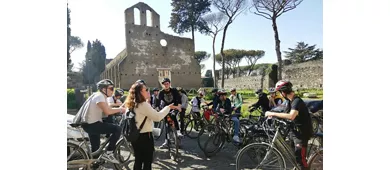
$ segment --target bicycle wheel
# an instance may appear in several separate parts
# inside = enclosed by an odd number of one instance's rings
[[[209,124],[205,126],[200,130],[200,132],[198,134],[197,140],[199,148],[204,152],[204,147],[206,142],[210,136],[216,134],[216,132],[218,128],[215,124]]]
[[[168,152],[170,155],[171,159],[172,159],[176,161],[178,157],[179,151],[178,153],[180,141],[178,137],[176,129],[172,127],[169,127],[168,132]]]
[[[193,119],[189,121],[185,126],[185,135],[191,139],[195,139],[199,136],[198,135],[195,131],[194,133],[193,130],[198,131],[201,129],[201,125],[202,123],[201,121],[196,119]]]
[[[80,170],[80,168],[83,170],[87,170],[87,167],[89,166],[81,164],[81,162],[84,162],[88,160],[89,158],[89,157],[85,150],[80,147],[76,144],[69,142],[67,142],[67,169],[70,170]]]
[[[209,137],[207,141],[205,143],[204,149],[204,153],[206,157],[210,157],[214,156],[221,150],[224,145],[225,141],[225,133],[221,132],[217,132],[217,133]]]
[[[158,136],[154,136],[154,139],[157,140],[159,139],[164,132],[165,128],[165,121],[164,119],[158,122],[155,122],[154,124],[154,128],[159,128],[161,130],[159,135]]]
[[[130,142],[127,142],[123,137],[117,144],[114,150],[114,157],[121,163],[119,164],[114,164],[115,169],[118,170],[128,169],[129,165],[129,163],[133,160],[134,160],[134,156],[133,158],[132,156],[134,152]],[[131,159],[132,157],[133,159]]]
[[[316,117],[312,117],[312,125],[313,131],[314,133],[318,132],[319,126],[319,122],[317,118]]]
[[[323,151],[322,149],[318,151],[315,154],[309,158],[308,165],[310,170],[323,170]]]
[[[282,170],[286,169],[286,164],[284,158],[277,149],[271,147],[271,145],[264,143],[253,143],[246,146],[240,150],[236,158],[236,170],[247,169],[278,169]]]

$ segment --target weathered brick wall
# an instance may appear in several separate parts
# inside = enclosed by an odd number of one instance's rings
[[[311,61],[303,63],[291,65],[289,65],[283,68],[283,79],[290,80],[293,84],[295,87],[300,88],[323,88],[323,60],[318,60],[316,61]]]
[[[289,80],[293,83],[294,87],[301,88],[314,88],[318,89],[323,87],[323,60],[318,60],[316,61],[311,61],[303,63],[297,64],[288,65],[283,68],[283,79]],[[263,84],[263,89],[273,87],[275,83],[268,77],[270,76],[265,76],[263,83],[261,80],[262,76],[242,76],[240,77],[225,79],[225,89],[229,89],[233,87],[240,89],[257,89],[262,87]],[[218,81],[218,86],[221,87],[221,80]]]

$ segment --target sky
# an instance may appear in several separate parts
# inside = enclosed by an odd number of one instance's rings
[[[106,48],[106,58],[114,58],[119,52],[125,48],[125,27],[124,10],[139,2],[143,2],[147,4],[157,12],[160,16],[160,27],[161,31],[168,34],[191,38],[191,32],[180,35],[173,32],[168,26],[172,8],[170,4],[171,0],[115,0],[111,1],[105,0],[68,0],[69,7],[71,11],[70,15],[71,19],[71,34],[74,36],[79,36],[84,43],[84,47],[75,51],[70,55],[76,71],[79,67],[79,65],[85,58],[87,42],[99,39]],[[293,48],[300,40],[310,45],[317,45],[317,48],[323,48],[323,9],[322,0],[305,0],[295,9],[287,12],[281,15],[277,20],[278,29],[281,45],[282,57],[288,48]],[[225,40],[225,49],[264,50],[265,54],[263,58],[259,59],[257,63],[273,63],[277,62],[275,47],[274,34],[271,21],[248,11],[238,16],[228,28]],[[212,55],[212,37],[195,32],[195,51],[206,51]],[[222,30],[217,37],[216,42],[216,54],[219,53],[222,40]],[[212,69],[212,56],[209,59],[202,62],[205,66],[205,69]],[[244,58],[239,65],[247,65]],[[216,63],[216,70],[221,67]],[[213,8],[211,13],[218,11]]]

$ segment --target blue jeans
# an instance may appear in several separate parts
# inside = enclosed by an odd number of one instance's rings
[[[234,134],[235,136],[239,136],[239,131],[240,127],[239,129],[240,125],[239,118],[238,116],[234,116],[230,119],[234,122]],[[239,107],[235,110],[235,114],[240,114],[241,112],[241,107]]]

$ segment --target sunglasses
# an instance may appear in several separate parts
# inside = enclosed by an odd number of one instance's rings
[[[113,91],[114,89],[114,87],[109,87],[106,89],[109,89]]]

